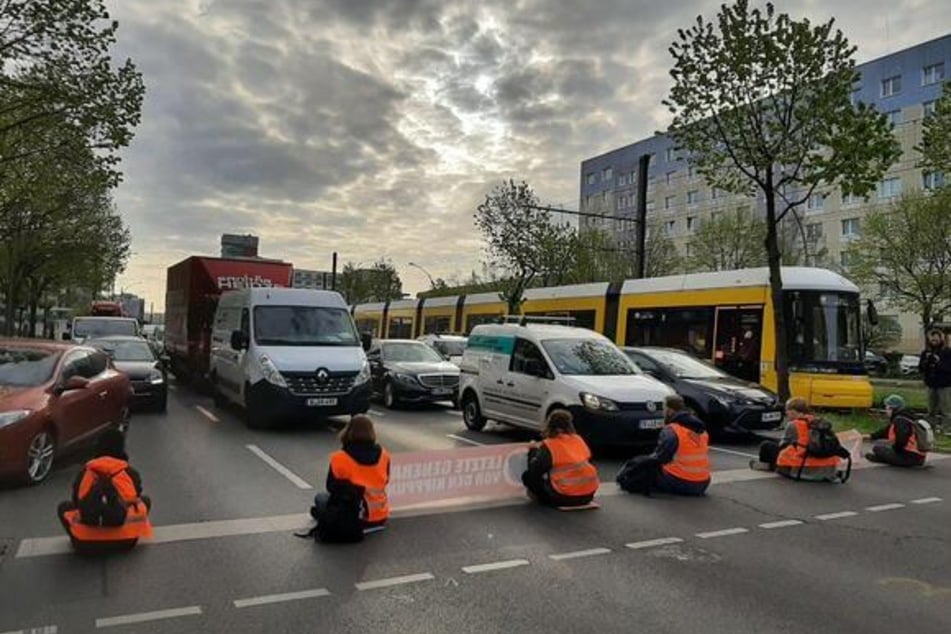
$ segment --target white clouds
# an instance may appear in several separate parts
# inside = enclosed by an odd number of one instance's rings
[[[161,306],[166,266],[191,253],[215,253],[221,232],[252,232],[261,236],[263,253],[306,267],[327,267],[334,249],[344,258],[367,262],[383,254],[391,256],[413,291],[426,287],[425,276],[405,263],[416,260],[438,277],[469,270],[480,260],[479,241],[470,217],[486,192],[504,176],[528,179],[544,199],[576,205],[579,162],[585,157],[648,136],[668,122],[660,101],[667,95],[668,43],[699,11],[712,12],[711,3],[662,3],[622,0],[583,3],[549,0],[490,0],[479,4],[433,0],[161,0],[112,0],[112,15],[120,21],[120,56],[132,56],[144,74],[148,90],[142,126],[124,157],[126,180],[118,194],[119,206],[133,230],[134,257],[125,279]],[[836,2],[838,23],[859,47],[859,61],[942,34],[949,13],[939,1],[870,2]],[[800,0],[778,8],[822,20],[832,11],[827,3]]]

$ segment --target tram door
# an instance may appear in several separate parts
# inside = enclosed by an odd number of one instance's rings
[[[760,361],[762,341],[763,306],[740,306],[738,307],[718,307],[716,317],[716,344],[714,356],[715,364],[724,371],[739,378],[756,383],[760,383]]]

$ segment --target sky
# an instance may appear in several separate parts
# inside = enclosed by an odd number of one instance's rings
[[[664,130],[670,120],[661,103],[670,88],[668,44],[700,14],[713,18],[719,3],[690,0],[503,0],[106,0],[112,16],[120,25],[115,60],[131,57],[143,74],[147,92],[136,139],[122,152],[124,177],[115,201],[132,234],[132,257],[117,286],[163,309],[166,267],[190,255],[219,255],[221,233],[250,233],[261,237],[260,255],[289,261],[299,268],[329,270],[334,250],[342,263],[370,264],[381,257],[390,258],[411,294],[429,287],[426,274],[408,264],[415,261],[435,277],[463,277],[481,265],[483,243],[473,223],[473,213],[489,191],[507,178],[528,180],[543,201],[577,210],[580,161]],[[778,10],[820,22],[832,17],[857,48],[858,63],[947,34],[951,8],[944,0],[790,0],[777,3]]]

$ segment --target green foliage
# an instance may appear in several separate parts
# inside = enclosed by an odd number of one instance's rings
[[[935,102],[935,110],[933,114],[925,118],[922,131],[922,142],[914,149],[922,155],[919,167],[925,170],[943,172],[947,177],[951,177],[951,82],[946,82],[943,86],[942,96]]]
[[[648,221],[646,245],[646,265],[645,276],[649,278],[666,276],[683,273],[685,264],[684,259],[679,255],[673,241],[664,231],[661,221]]]
[[[863,218],[861,236],[848,248],[849,273],[859,283],[878,288],[888,302],[901,310],[919,315],[925,328],[951,311],[951,225],[948,221],[948,211],[951,207],[951,189],[945,187],[932,195],[922,192],[908,194],[888,207],[871,211]]]
[[[731,270],[763,266],[766,261],[764,245],[766,230],[765,222],[747,210],[738,209],[733,212],[725,211],[716,217],[702,223],[699,229],[688,241],[689,257],[689,265],[692,271],[710,271]]]
[[[854,48],[840,30],[833,30],[833,21],[816,25],[777,13],[771,3],[762,10],[750,7],[748,0],[723,5],[714,23],[698,16],[694,25],[678,32],[678,40],[671,45],[673,89],[665,102],[674,117],[669,131],[690,162],[712,187],[747,196],[762,193],[766,203],[766,246],[777,335],[777,370],[780,396],[789,395],[785,345],[784,316],[781,309],[781,250],[778,227],[789,212],[807,201],[817,187],[841,187],[843,191],[860,195],[870,191],[901,152],[882,115],[866,105],[851,106],[850,99],[855,77]]]
[[[345,265],[339,277],[337,285],[339,290],[349,304],[356,304],[370,302],[382,302],[403,298],[402,282],[391,260],[382,257],[367,268],[359,268],[356,264],[349,262]]]
[[[863,315],[863,331],[866,337],[865,344],[868,349],[878,352],[889,350],[901,341],[902,333],[902,328],[897,318],[892,316],[884,315],[879,316],[877,324],[873,325],[868,321],[867,315]]]

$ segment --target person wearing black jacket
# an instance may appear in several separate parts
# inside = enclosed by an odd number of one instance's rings
[[[928,335],[928,345],[920,356],[918,369],[922,376],[928,392],[928,416],[933,427],[939,431],[943,429],[946,423],[951,425],[951,350],[947,347],[943,331],[933,328]]]
[[[915,431],[915,419],[910,413],[906,411],[904,399],[899,395],[893,394],[885,398],[884,402],[889,419],[889,423],[869,436],[874,443],[871,452],[866,455],[866,460],[903,467],[923,466],[926,454],[918,449]]]

